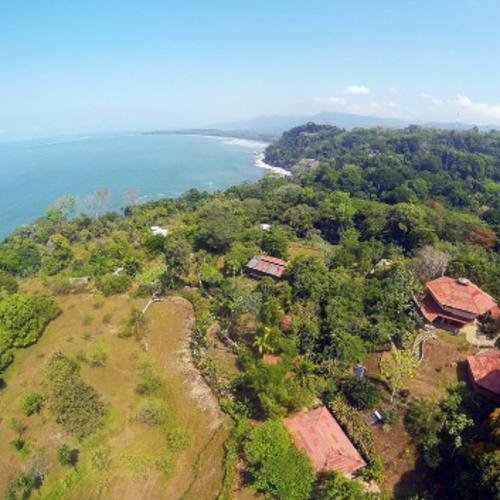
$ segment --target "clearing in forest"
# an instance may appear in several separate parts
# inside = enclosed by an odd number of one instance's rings
[[[120,338],[118,334],[134,307],[142,309],[147,300],[120,295],[97,301],[90,295],[81,294],[57,298],[64,313],[50,324],[37,344],[16,352],[16,361],[5,374],[6,385],[0,393],[0,492],[5,491],[6,486],[28,467],[35,453],[42,454],[48,467],[44,482],[39,490],[40,498],[49,499],[111,498],[130,499],[211,499],[216,497],[222,481],[223,444],[227,436],[227,425],[212,394],[192,365],[189,349],[189,337],[194,315],[191,304],[180,298],[170,298],[152,305],[146,313],[148,326],[140,341],[134,337]],[[106,424],[103,429],[82,442],[68,436],[47,409],[28,417],[21,411],[24,395],[41,391],[46,362],[58,350],[70,357],[80,359],[82,378],[95,389],[108,408]],[[23,438],[27,444],[21,454],[10,444],[17,436],[6,424],[13,417],[27,425]],[[64,467],[58,464],[57,449],[62,443],[78,451],[76,467]],[[162,409],[165,422],[160,425],[148,425],[143,417],[151,400]],[[138,394],[137,387],[144,379],[146,373],[152,374],[161,381],[153,395]],[[101,366],[92,367],[85,357],[94,352],[98,352]]]

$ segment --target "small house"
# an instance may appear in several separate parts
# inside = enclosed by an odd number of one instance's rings
[[[281,279],[287,268],[288,262],[283,260],[263,255],[255,256],[246,264],[245,269],[250,276],[257,278],[261,278],[265,276],[268,276],[276,280]]]
[[[496,349],[490,349],[467,358],[470,377],[476,393],[492,401],[497,404],[500,404],[500,350]]]
[[[264,231],[266,231],[270,230],[271,226],[271,225],[266,223],[262,223],[261,225],[260,223],[260,229]]]
[[[464,278],[457,279],[444,276],[427,283],[423,301],[416,300],[417,305],[424,318],[429,322],[437,326],[450,329],[457,333],[462,327],[488,315],[498,313],[498,305],[493,298],[469,280]]]
[[[289,431],[295,445],[309,457],[317,473],[333,470],[346,474],[351,474],[365,466],[365,462],[335,419],[326,407],[319,408],[294,415],[285,419],[285,425]]]
[[[153,235],[160,235],[166,237],[168,234],[168,229],[162,228],[158,226],[151,226],[150,229]]]

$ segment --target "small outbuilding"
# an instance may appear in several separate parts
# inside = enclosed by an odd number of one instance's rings
[[[168,234],[168,229],[162,228],[158,226],[151,226],[150,229],[153,235],[160,235],[166,237]]]
[[[326,407],[319,408],[298,414],[285,419],[285,425],[289,431],[296,446],[310,458],[317,473],[333,470],[346,474],[351,474],[366,465],[366,463]]]
[[[251,276],[257,278],[261,278],[265,276],[268,276],[276,280],[281,279],[287,268],[288,262],[280,259],[263,255],[256,255],[246,264],[245,268],[247,273]]]
[[[469,371],[475,392],[480,395],[500,405],[500,350],[496,349],[490,349],[467,358]]]

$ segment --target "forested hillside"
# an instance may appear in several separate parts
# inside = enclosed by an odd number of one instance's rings
[[[189,435],[179,423],[172,425],[177,411],[167,383],[177,378],[162,378],[155,363],[160,332],[157,316],[165,297],[180,296],[192,303],[196,318],[187,341],[193,362],[210,386],[230,424],[224,447],[224,473],[216,492],[221,500],[258,494],[278,499],[403,498],[500,498],[500,420],[494,405],[478,400],[468,388],[464,364],[467,355],[476,352],[464,334],[437,331],[422,362],[416,348],[425,328],[415,304],[427,281],[443,275],[468,278],[498,300],[500,296],[500,133],[448,132],[413,127],[404,130],[376,129],[346,131],[333,127],[309,124],[291,130],[266,150],[266,161],[295,173],[286,179],[267,176],[256,184],[245,184],[212,194],[190,190],[177,199],[128,205],[121,213],[74,213],[71,197],[60,198],[36,222],[18,229],[0,245],[0,368],[4,381],[0,394],[4,437],[0,453],[15,456],[18,469],[0,472],[9,499],[38,490],[43,497],[63,483],[69,495],[100,480],[97,496],[119,491],[121,480],[167,488],[189,449]],[[283,425],[284,417],[321,404],[328,407],[367,464],[354,481],[329,471],[319,483],[308,457],[297,451]],[[96,373],[106,362],[106,351],[98,336],[103,327],[114,353],[129,350],[137,382],[122,424],[127,431],[149,428],[148,442],[166,443],[161,450],[140,450],[133,456],[120,449],[110,433],[123,407]],[[259,253],[290,261],[282,280],[253,279],[245,274],[245,263]],[[12,395],[17,377],[26,377],[28,360],[39,368],[36,394]],[[72,329],[72,321],[92,339],[91,346],[76,350],[59,328]],[[477,334],[493,342],[500,332],[499,320],[488,317]],[[35,433],[42,423],[65,438],[38,440]],[[375,409],[384,415],[383,428],[363,423]],[[363,380],[353,376],[353,368],[362,361],[369,368]],[[150,298],[161,301],[144,316],[142,309]],[[66,380],[73,380],[81,400],[74,400]],[[66,443],[79,454],[64,459]],[[95,312],[112,307],[114,318]],[[43,346],[45,358],[28,354]],[[108,382],[122,388],[118,374]],[[152,225],[169,232],[153,234]],[[84,315],[74,304],[87,304]],[[144,352],[133,354],[134,344]]]
[[[431,204],[432,199],[449,208],[453,207],[483,216],[484,220],[493,225],[500,225],[500,131],[486,133],[475,130],[458,132],[429,129],[415,126],[404,129],[377,128],[373,129],[356,129],[350,132],[331,126],[309,124],[287,131],[280,140],[266,150],[266,161],[279,167],[302,171],[307,169],[308,161],[300,164],[300,160],[316,160],[321,163],[321,169],[316,173],[329,188],[342,190],[358,198],[382,201],[391,205],[404,202]]]

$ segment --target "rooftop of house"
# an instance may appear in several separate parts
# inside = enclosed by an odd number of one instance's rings
[[[457,279],[444,276],[427,283],[427,288],[440,305],[450,307],[479,316],[493,309],[496,305],[496,301],[489,295],[472,282],[464,278]]]
[[[468,361],[471,374],[475,384],[488,391],[499,396],[500,396],[500,350],[496,349],[492,349],[468,357]]]
[[[281,278],[285,271],[288,264],[288,262],[280,259],[263,255],[256,255],[246,264],[246,268],[276,277]]]
[[[365,462],[326,407],[321,407],[292,416],[285,419],[285,425],[289,431],[296,446],[301,450],[305,452],[312,462],[316,472],[333,470],[348,474],[353,472],[365,466]]]
[[[462,317],[452,313],[444,310],[436,300],[428,293],[422,300],[415,299],[420,310],[425,319],[432,323],[436,318],[441,317],[454,322],[464,325],[472,321],[469,319],[465,319]]]
[[[273,354],[267,353],[266,352],[263,356],[263,361],[268,364],[277,364],[281,362],[282,360],[281,356]]]

